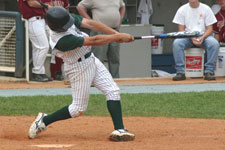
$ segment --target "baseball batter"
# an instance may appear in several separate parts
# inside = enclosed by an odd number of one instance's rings
[[[86,19],[76,15],[70,15],[63,7],[52,7],[47,11],[46,18],[47,23],[51,29],[50,34],[50,45],[53,50],[53,54],[63,59],[65,67],[65,73],[71,82],[72,96],[73,99],[71,104],[51,114],[39,113],[29,130],[29,138],[34,138],[50,124],[57,121],[79,116],[87,109],[89,98],[89,93],[91,84],[103,92],[106,97],[108,110],[111,115],[115,130],[110,135],[110,139],[116,141],[129,141],[134,140],[135,136],[134,134],[130,133],[124,128],[121,109],[119,88],[106,68],[91,52],[91,45],[102,45],[111,42],[130,42],[134,40],[132,36],[128,34],[118,32],[102,24],[95,21]],[[88,35],[82,32],[77,28],[84,27],[96,31],[105,33],[109,35],[97,35],[89,38]]]

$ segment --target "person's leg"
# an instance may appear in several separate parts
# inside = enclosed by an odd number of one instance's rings
[[[175,62],[175,66],[177,74],[178,73],[184,73],[185,71],[185,59],[184,50],[187,48],[189,48],[193,46],[193,44],[191,40],[192,39],[175,39],[173,43],[173,54]]]
[[[122,115],[120,101],[120,97],[119,88],[113,80],[111,75],[109,72],[101,62],[96,58],[95,62],[97,66],[96,73],[96,75],[93,81],[93,85],[105,94],[107,101],[107,107],[109,111],[112,116],[113,121],[115,130],[116,129],[122,129],[124,128],[122,119]]]
[[[208,73],[214,73],[214,72],[216,65],[219,49],[220,46],[218,42],[214,37],[210,36],[208,37],[204,40],[202,45],[201,47],[205,49],[207,53],[207,62],[205,64],[205,71],[203,72]]]
[[[94,59],[93,57],[85,60],[79,63],[77,63],[73,65],[67,66],[65,72],[69,79],[70,79],[72,94],[73,101],[71,102],[73,103],[68,106],[66,106],[53,113],[48,115],[46,114],[40,113],[33,124],[32,122],[32,124],[29,130],[29,137],[31,138],[35,138],[38,134],[40,132],[45,130],[47,126],[54,122],[80,116],[87,108],[88,105],[89,95],[90,86],[94,77],[96,68],[95,66]]]
[[[205,49],[207,54],[207,62],[205,64],[204,79],[207,80],[216,80],[214,73],[214,71],[216,67],[216,63],[218,55],[219,49],[220,46],[218,42],[214,37],[210,36],[208,37],[204,40],[202,45],[200,46]]]
[[[192,39],[176,39],[175,41],[174,39],[173,46],[173,54],[175,61],[175,67],[177,72],[176,76],[173,77],[174,82],[175,81],[179,81],[184,80],[186,79],[185,72],[185,59],[184,50],[187,48],[189,48],[193,46],[193,44],[191,40]]]
[[[110,136],[111,141],[112,140],[121,141],[129,141],[134,139],[135,137],[135,135],[128,132],[124,127],[122,116],[122,110],[120,100],[120,92],[119,88],[115,82],[114,81],[110,73],[109,72],[101,62],[96,58],[95,61],[97,68],[95,77],[93,81],[93,85],[101,91],[103,92],[106,97],[107,103],[107,107],[110,114],[111,115],[114,126],[115,131],[112,132]]]
[[[29,37],[31,41],[32,45],[33,64],[33,66],[32,73],[37,74],[45,74],[45,70],[44,65],[45,61],[49,48],[49,44],[48,39],[46,33],[45,27],[45,23],[44,19],[40,20],[35,20],[31,19],[33,20],[29,20]]]
[[[107,55],[109,67],[109,71],[111,74],[113,78],[119,78],[119,74],[120,58],[120,44],[115,42],[113,42],[109,44]]]

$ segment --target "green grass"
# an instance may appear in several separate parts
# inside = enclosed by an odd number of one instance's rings
[[[179,93],[157,94],[121,94],[122,99],[121,102],[122,102],[123,114],[125,116],[154,116],[177,117],[200,118],[225,118],[225,92],[221,91],[216,92],[186,93]],[[50,113],[55,111],[71,103],[72,96],[35,96],[31,97],[0,97],[0,115],[35,115],[39,112],[43,112]],[[107,116],[109,115],[107,110],[105,98],[103,95],[91,95],[90,98],[88,109],[85,113],[85,115],[92,116]]]

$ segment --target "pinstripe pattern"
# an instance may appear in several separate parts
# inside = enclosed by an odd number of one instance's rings
[[[65,32],[58,32],[50,31],[50,45],[53,50],[53,55],[55,55],[63,59],[64,61],[64,63],[71,64],[76,63],[78,59],[82,57],[88,52],[90,52],[91,48],[90,46],[84,46],[80,48],[77,48],[74,50],[69,51],[65,52],[60,51],[54,48],[59,40],[61,38],[66,35],[72,34],[79,37],[87,37],[88,35],[84,33],[79,31],[74,24],[71,28],[70,28]]]
[[[69,107],[69,111],[72,117],[78,116],[87,109],[88,106],[90,87],[92,83],[95,86],[105,94],[107,100],[120,100],[119,88],[114,81],[112,77],[108,71],[102,63],[92,54],[89,58],[85,59],[84,55],[91,50],[91,46],[82,46],[81,48],[77,48],[73,50],[65,52],[60,51],[56,49],[53,49],[53,53],[64,60],[64,70],[67,77],[70,80],[73,100],[71,105]],[[64,36],[69,34],[73,34],[76,36],[80,36],[84,37],[89,36],[82,32],[82,34],[74,25],[66,32],[62,33],[58,33],[51,31],[50,34],[50,44],[52,48],[54,48],[58,40]],[[76,61],[80,58],[83,60],[80,62]]]
[[[99,59],[95,57],[96,70],[96,74],[93,80],[93,85],[101,91],[103,92],[106,97],[107,100],[120,100],[120,90],[116,83],[114,81],[111,75],[104,65],[101,63]]]

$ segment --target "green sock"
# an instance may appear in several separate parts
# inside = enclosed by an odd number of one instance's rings
[[[61,109],[53,113],[48,115],[43,118],[43,121],[45,124],[47,126],[52,123],[60,120],[64,120],[70,118],[71,118],[71,116],[68,109],[68,106],[66,106]]]
[[[113,121],[114,127],[115,130],[120,129],[124,129],[124,127],[122,117],[122,112],[121,105],[120,101],[118,101],[108,100],[107,103],[107,107],[109,112],[111,116]]]

